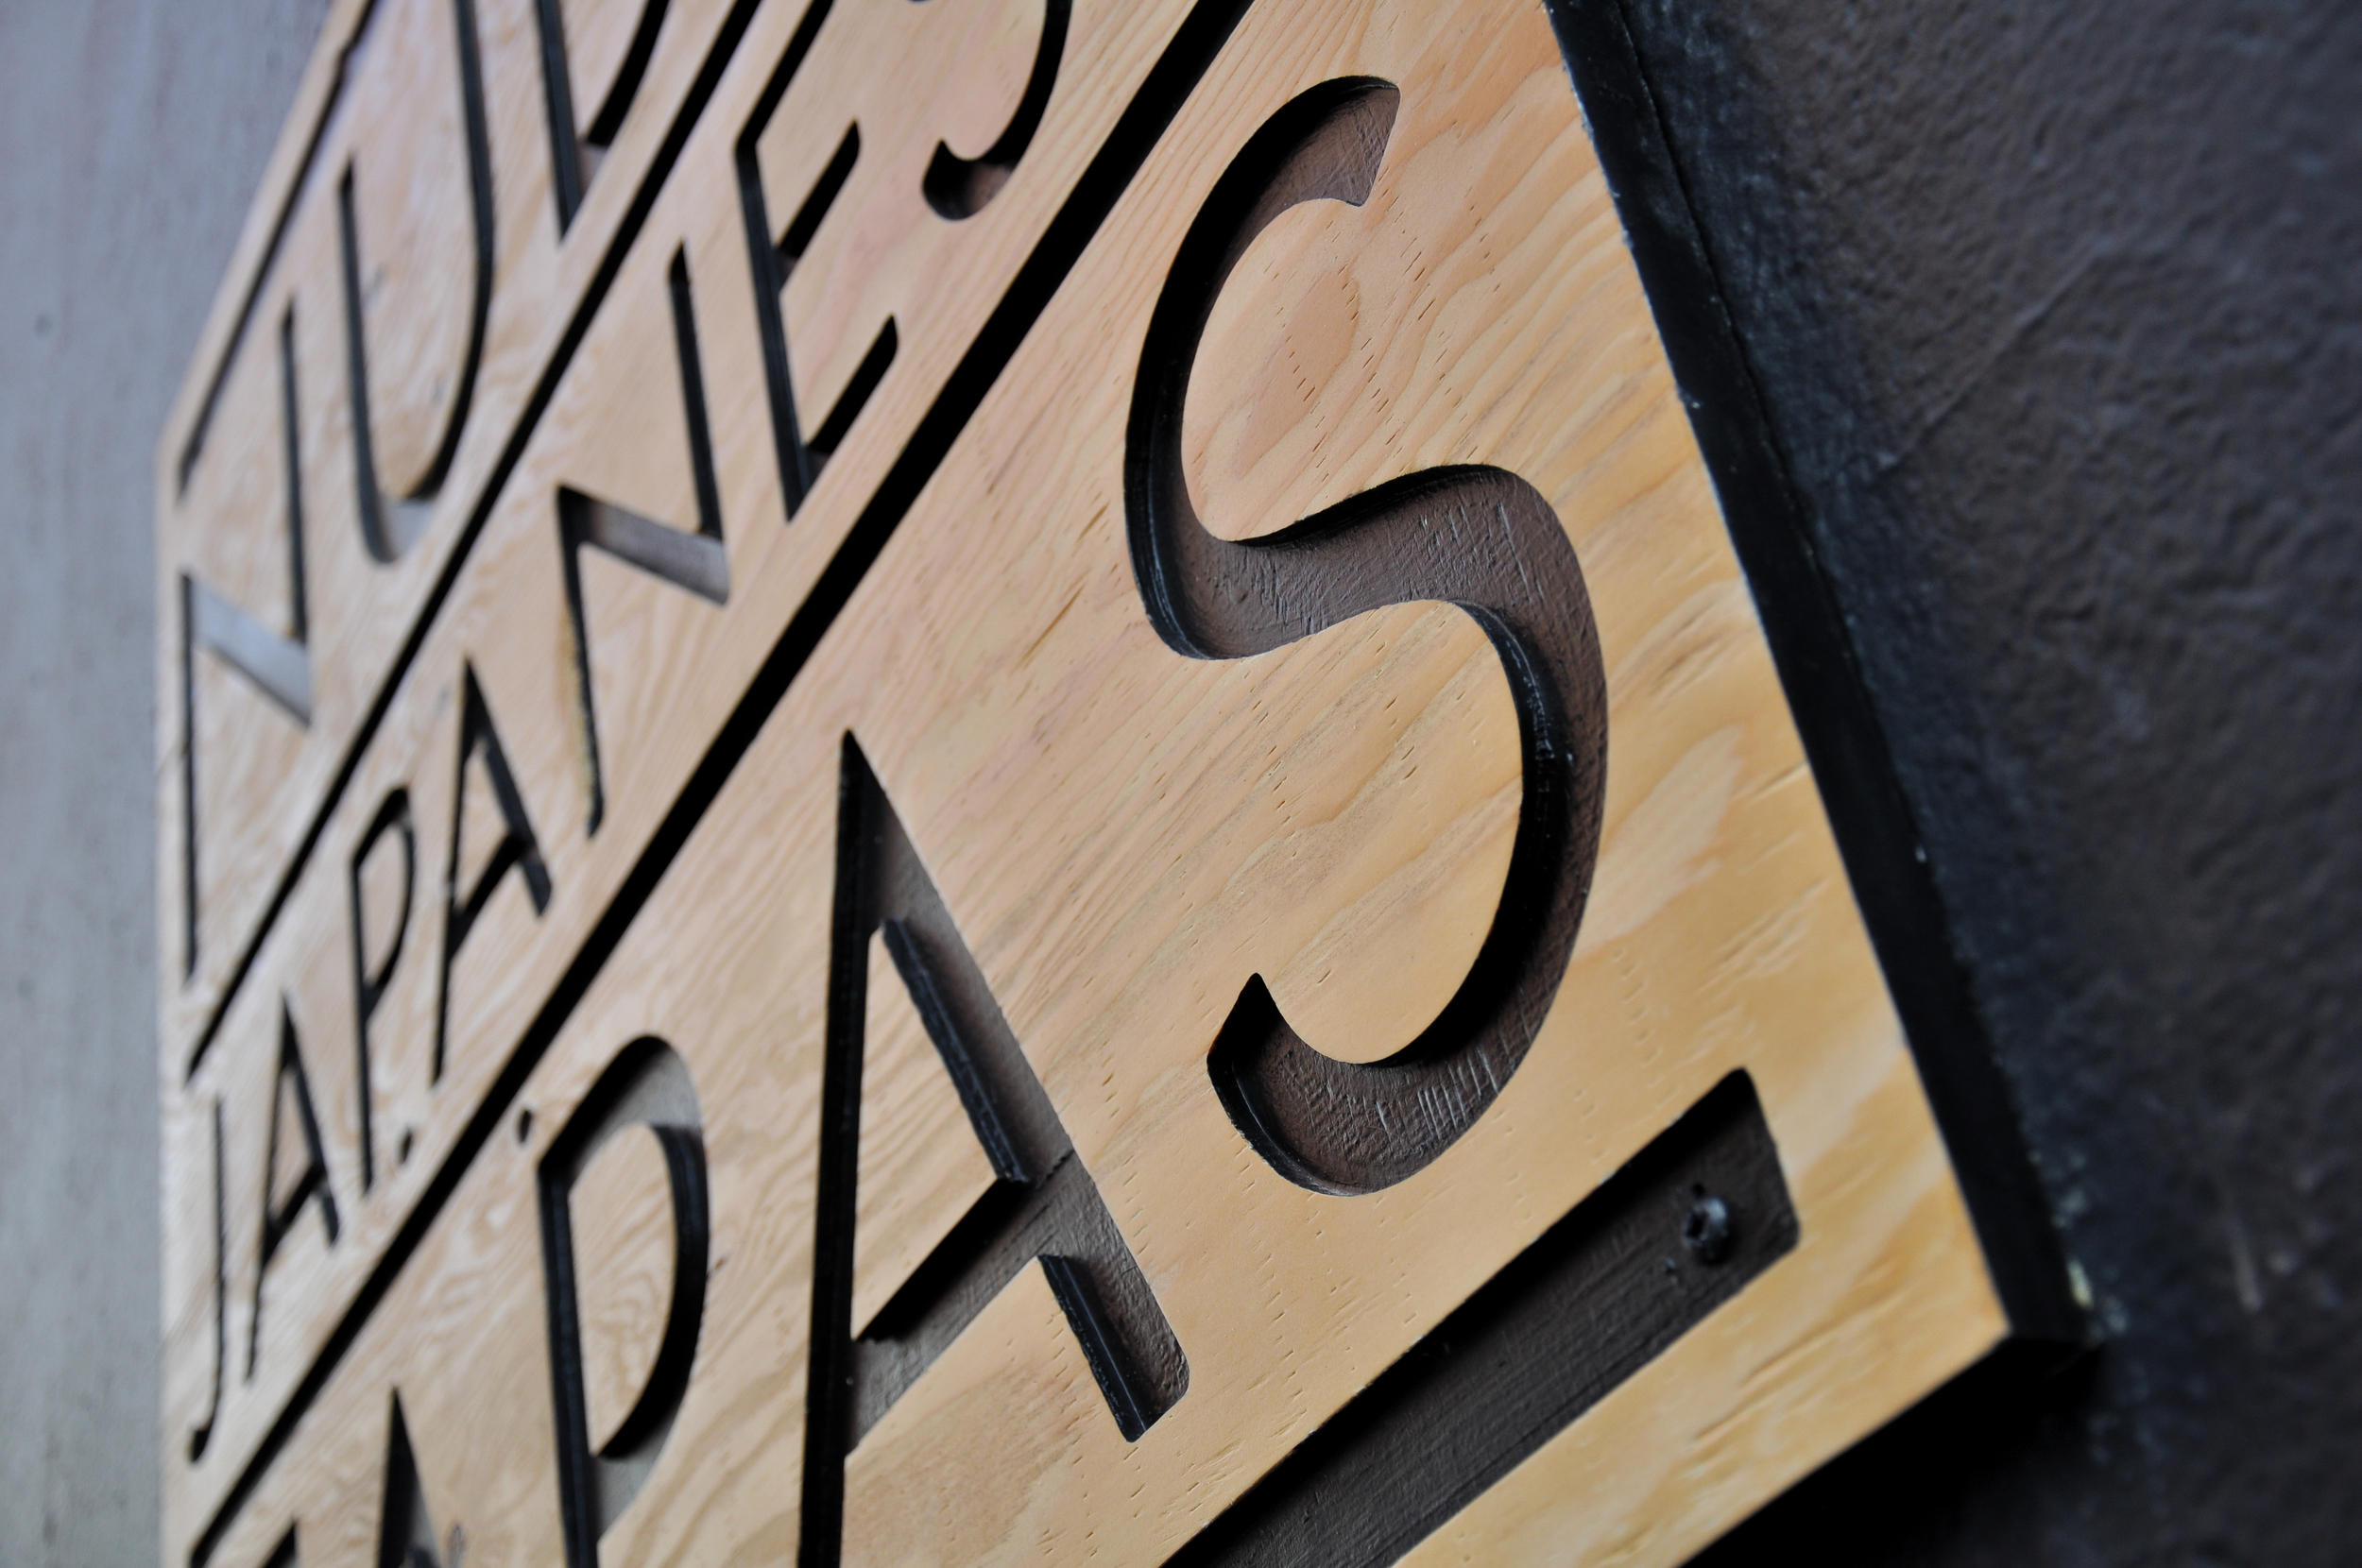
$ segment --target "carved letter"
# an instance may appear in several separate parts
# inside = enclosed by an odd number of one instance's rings
[[[484,344],[494,266],[493,196],[473,0],[401,0],[379,8],[357,49],[352,111],[357,150],[337,186],[349,386],[359,524],[368,551],[381,564],[400,559],[425,525],[428,502],[442,483],[465,426]]]
[[[676,255],[671,267],[669,290],[698,516],[696,532],[687,533],[568,488],[558,491],[559,529],[581,713],[589,755],[588,831],[596,832],[604,814],[604,773],[599,744],[586,610],[578,559],[585,545],[594,548],[720,605],[728,600],[729,575],[685,251]]]
[[[832,453],[890,366],[897,350],[897,328],[890,315],[818,432],[805,440],[794,388],[781,294],[796,261],[804,254],[858,162],[861,143],[859,124],[847,126],[838,148],[784,230],[776,230],[768,211],[758,144],[809,47],[815,27],[810,20],[792,40],[737,145],[737,162],[743,212],[749,246],[757,317],[763,339],[765,369],[785,511],[793,519],[829,455]]]
[[[223,1116],[220,1100],[214,1101],[211,1118],[213,1160],[214,1264],[211,1286],[214,1306],[214,1365],[212,1391],[203,1422],[191,1430],[187,1448],[192,1465],[203,1457],[220,1412],[229,1355],[228,1226]]]
[[[452,965],[479,914],[505,875],[514,868],[522,878],[538,915],[546,910],[553,889],[539,843],[471,665],[463,667],[461,728],[454,788],[449,860],[445,881],[445,931],[437,993],[436,1030],[431,1078],[439,1082],[445,1059]],[[503,834],[472,885],[463,892],[459,885],[463,857],[463,827],[469,787],[469,763],[479,753],[503,827]]]
[[[837,1560],[847,1452],[990,1302],[1037,1257],[1123,1438],[1137,1441],[1187,1390],[1190,1371],[1180,1343],[879,783],[849,735],[844,748],[826,1062],[821,1091],[820,1168],[802,1511],[804,1562]],[[953,1086],[996,1180],[860,1332],[852,1320],[862,1095],[872,934],[878,933]]]
[[[314,695],[308,639],[293,309],[282,318],[279,341],[281,454],[289,569],[288,628],[282,636],[190,573],[181,574],[182,775],[184,961],[188,974],[196,970],[198,933],[197,656],[200,649],[223,659],[299,724],[308,727]]]
[[[701,1112],[685,1064],[663,1041],[642,1036],[618,1054],[551,1146],[539,1167],[540,1213],[563,1525],[569,1568],[598,1568],[597,1540],[633,1498],[668,1438],[691,1372],[704,1309],[709,1219]],[[659,1271],[666,1308],[660,1332],[650,1336],[642,1314],[601,1310],[608,1303],[637,1298],[650,1270]]]
[[[376,1568],[440,1568],[435,1527],[427,1506],[398,1391],[391,1399]],[[451,1554],[455,1565],[459,1553],[454,1549]]]
[[[290,1006],[283,1001],[280,1052],[272,1080],[272,1102],[264,1174],[261,1237],[256,1267],[248,1377],[254,1377],[262,1331],[264,1285],[274,1254],[296,1222],[306,1202],[317,1203],[330,1244],[337,1241],[339,1221],[307,1073],[303,1064]],[[282,1179],[285,1152],[295,1147],[285,1135],[290,1116],[301,1142],[300,1166],[287,1168]]]
[[[974,159],[960,158],[939,141],[921,182],[930,207],[941,217],[956,222],[977,214],[1001,189],[1027,149],[1042,120],[1056,76],[1070,18],[1071,0],[1045,0],[1043,26],[1026,88],[1007,126],[985,151]]]
[[[611,145],[644,75],[667,9],[667,0],[643,0],[637,9],[617,0],[587,7],[579,0],[539,0],[545,96],[551,142],[553,179],[561,234],[568,227],[607,149]]]
[[[369,1025],[403,950],[414,897],[417,848],[407,789],[396,789],[386,797],[351,857],[349,875],[350,903],[356,1014],[355,1022],[356,1076],[362,1185],[365,1192],[373,1185],[374,1151],[372,1122],[374,1094],[369,1044]],[[379,844],[390,833],[396,835],[401,856],[400,901],[383,954],[372,964],[368,949],[368,924],[364,891],[365,870]]]
[[[1403,1180],[1439,1156],[1484,1112],[1523,1060],[1566,971],[1588,891],[1600,833],[1606,746],[1606,689],[1586,588],[1568,537],[1549,503],[1519,477],[1493,468],[1453,467],[1410,475],[1245,543],[1224,540],[1201,525],[1188,489],[1181,452],[1183,403],[1201,336],[1225,280],[1252,241],[1280,213],[1309,199],[1363,203],[1378,177],[1399,95],[1385,82],[1345,78],[1312,88],[1275,114],[1248,142],[1209,195],[1177,253],[1146,336],[1127,433],[1124,483],[1130,549],[1144,609],[1169,647],[1194,658],[1237,658],[1275,649],[1377,607],[1420,600],[1457,604],[1481,625],[1499,657],[1519,714],[1525,785],[1510,867],[1491,930],[1454,997],[1421,1036],[1392,1058],[1363,1066],[1323,1055],[1288,1026],[1259,976],[1247,982],[1208,1055],[1213,1082],[1235,1124],[1274,1168],[1309,1188],[1367,1193]]]

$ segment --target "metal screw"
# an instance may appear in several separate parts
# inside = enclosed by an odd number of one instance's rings
[[[1699,1190],[1684,1222],[1683,1236],[1686,1245],[1700,1261],[1710,1266],[1720,1264],[1728,1256],[1735,1239],[1735,1220],[1729,1206],[1720,1197]]]

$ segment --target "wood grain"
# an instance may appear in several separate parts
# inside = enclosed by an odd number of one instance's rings
[[[915,188],[880,196],[905,246],[928,255],[936,283],[913,303],[906,346],[793,524],[786,524],[738,183],[738,141],[793,50],[802,46],[773,116],[841,128],[858,103],[874,103],[873,136],[905,120],[934,127],[935,102],[879,92],[874,41],[838,14],[799,43],[800,8],[761,9],[554,396],[519,475],[502,491],[460,578],[356,766],[194,1074],[182,1077],[203,980],[167,999],[163,1069],[166,1094],[225,1108],[231,1199],[258,1185],[263,1133],[252,1056],[275,1048],[276,1014],[260,999],[291,990],[314,1052],[334,1188],[351,1225],[334,1249],[291,1243],[272,1264],[272,1316],[254,1377],[225,1385],[219,1434],[196,1466],[174,1465],[165,1488],[176,1540],[203,1530],[453,1146],[570,951],[679,792],[684,778],[984,322],[1186,11],[1178,0],[1095,10],[1070,33],[1068,86],[1052,98],[1038,148],[979,215],[954,225],[933,213]],[[558,546],[556,490],[568,486],[682,530],[695,527],[694,478],[679,398],[669,273],[682,256],[695,303],[733,588],[727,609],[595,551],[580,562],[607,796],[606,821],[591,834],[589,755]],[[443,888],[455,809],[471,814],[460,838],[480,848],[498,839],[485,787],[454,797],[462,671],[473,668],[550,867],[555,898],[541,917],[517,877],[501,879],[443,981]],[[349,863],[370,822],[394,790],[406,790],[419,842],[411,938],[369,1025],[368,1085],[373,1147],[365,1163],[361,1146]],[[916,54],[885,73],[946,80],[971,43],[979,0],[933,0],[910,13],[938,25],[901,35]],[[215,1311],[207,1270],[176,1261],[168,1268],[167,1354],[204,1357]],[[225,784],[257,799],[287,785],[304,739],[279,716],[280,750],[230,735],[201,756],[249,770]],[[236,1219],[229,1271],[233,1338],[248,1333],[256,1275],[247,1219]],[[844,234],[824,223],[812,245],[811,264],[835,266]],[[200,1394],[166,1418],[182,1432],[202,1421]],[[432,1069],[439,1014],[452,1045],[441,1075]]]
[[[577,133],[587,137],[617,89],[637,37],[660,0],[561,0],[560,10]]]
[[[1753,1086],[1797,1224],[1795,1243],[1412,1551],[1412,1559],[1672,1563],[1985,1353],[2008,1331],[1543,12],[1456,0],[1277,0],[1250,8],[988,375],[958,370],[1157,60],[1198,35],[1183,6],[1080,7],[1033,150],[975,215],[948,219],[923,199],[919,172],[939,140],[970,154],[1006,110],[1043,12],[1027,6],[930,4],[837,10],[766,106],[800,12],[762,7],[497,497],[248,972],[184,1083],[167,1029],[167,1562],[260,1565],[294,1527],[304,1562],[373,1551],[396,1390],[435,1525],[476,1561],[565,1561],[541,1236],[541,1166],[620,1049],[667,1041],[694,1082],[710,1185],[710,1263],[687,1391],[595,1560],[694,1565],[777,1559],[834,1542],[843,1562],[1159,1561],[1185,1548],[1250,1488],[1735,1073]],[[1565,972],[1532,1021],[1531,1047],[1463,1134],[1381,1191],[1318,1191],[1275,1168],[1224,1111],[1207,1055],[1258,978],[1311,1048],[1352,1065],[1388,1057],[1441,1017],[1488,932],[1513,868],[1527,767],[1516,691],[1489,627],[1432,601],[1389,605],[1235,657],[1202,658],[1162,637],[1144,602],[1126,487],[1135,380],[1172,265],[1217,181],[1291,103],[1358,77],[1398,94],[1360,204],[1306,200],[1258,232],[1212,303],[1179,430],[1188,497],[1219,537],[1265,540],[1378,487],[1459,464],[1530,486],[1564,529],[1594,614],[1606,709],[1598,853]],[[1091,1364],[1087,1327],[1031,1262],[869,1426],[845,1459],[842,1517],[805,1519],[811,1325],[848,736],[1070,1136],[1187,1358],[1187,1392],[1128,1442]],[[856,1328],[969,1204],[989,1170],[890,962],[863,951],[867,1014],[859,1142],[853,1149]],[[892,317],[898,349],[791,517],[740,149],[783,225],[858,123],[861,152],[788,277],[780,316],[796,405],[825,407]],[[260,1186],[282,1016],[295,1019],[346,1216],[290,1236],[259,1292],[255,1231],[230,1223],[219,1273],[202,1180],[217,1104],[233,1203]],[[557,497],[589,494],[683,534],[700,527],[698,438],[682,402],[673,303],[676,262],[693,298],[727,595],[584,551],[569,601]],[[492,790],[460,742],[473,679],[514,774],[549,895],[505,870],[455,950],[447,942],[446,863],[488,844]],[[640,1219],[577,1233],[602,1279],[642,1305],[602,1314],[598,1388],[635,1389],[648,1302],[655,1176],[573,1201]],[[417,895],[363,1066],[354,977],[405,926],[364,836],[402,791],[418,835]],[[203,1374],[219,1323],[265,1347],[251,1381]],[[916,469],[931,421],[971,382],[974,412]],[[267,504],[267,469],[205,483]]]
[[[730,11],[729,0],[670,0],[653,56],[582,210],[561,236],[556,226],[536,0],[402,0],[332,7],[291,119],[159,445],[157,587],[160,626],[180,625],[184,577],[209,586],[278,634],[291,632],[285,487],[277,473],[277,339],[291,315],[297,339],[304,633],[314,690],[309,717],[300,724],[214,655],[184,657],[177,634],[159,638],[158,745],[171,799],[158,816],[163,1054],[183,1069],[209,1030],[336,776],[454,554],[578,301],[583,298]],[[368,434],[388,526],[374,542],[363,527],[341,206],[350,173]],[[470,17],[482,95],[483,169],[493,204],[489,250],[479,256],[458,42]]]
[[[854,1236],[852,1329],[862,1334],[896,1291],[995,1183],[991,1161],[970,1129],[968,1115],[881,941],[873,936],[867,985]]]
[[[590,1445],[593,1452],[604,1452],[636,1407],[656,1366],[672,1302],[676,1244],[672,1185],[658,1134],[644,1123],[624,1127],[597,1151],[569,1195],[580,1340]]]

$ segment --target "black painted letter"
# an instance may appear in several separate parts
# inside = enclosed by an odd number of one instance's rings
[[[1361,204],[1377,179],[1399,96],[1388,83],[1358,77],[1329,81],[1302,94],[1265,122],[1217,183],[1185,238],[1149,327],[1127,432],[1125,487],[1130,550],[1146,613],[1170,647],[1193,658],[1235,658],[1273,650],[1380,606],[1424,600],[1456,604],[1481,626],[1500,658],[1519,716],[1525,786],[1510,867],[1493,924],[1468,973],[1437,1019],[1402,1052],[1365,1066],[1323,1055],[1288,1026],[1259,977],[1248,981],[1213,1046],[1208,1069],[1234,1123],[1274,1167],[1302,1185],[1340,1193],[1371,1192],[1405,1179],[1435,1159],[1476,1121],[1519,1065],[1557,990],[1574,944],[1596,858],[1605,771],[1606,690],[1586,588],[1569,539],[1549,503],[1523,480],[1496,468],[1452,467],[1409,475],[1243,544],[1223,540],[1201,526],[1188,491],[1181,452],[1183,401],[1203,332],[1229,272],[1257,235],[1284,210],[1317,198]]]

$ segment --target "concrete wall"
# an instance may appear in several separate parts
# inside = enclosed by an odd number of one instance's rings
[[[157,1555],[158,1319],[150,469],[157,435],[317,29],[325,0],[23,0],[0,9],[0,1565],[152,1564]]]
[[[2094,1285],[2102,1346],[2060,1374],[1974,1378],[1858,1450],[1714,1553],[1717,1563],[2334,1564],[2362,1549],[2362,1065],[2352,1041],[2362,996],[2362,11],[2220,0],[1629,1],[1642,53],[1786,464],[1850,623],[1988,1027],[2075,1255]],[[151,1562],[156,1420],[147,468],[156,433],[317,26],[322,0],[26,0],[0,17],[0,432],[10,570],[0,575],[0,1564]]]

